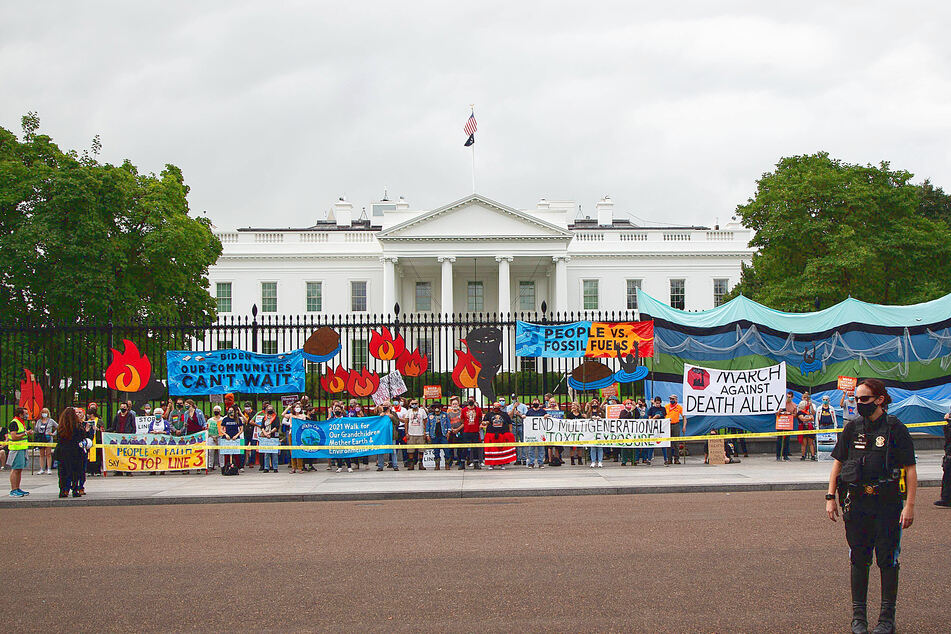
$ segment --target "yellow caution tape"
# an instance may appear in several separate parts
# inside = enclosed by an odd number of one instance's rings
[[[648,448],[655,447],[656,443],[665,441],[678,442],[717,439],[736,439],[775,438],[785,436],[811,435],[833,433],[841,433],[843,428],[823,429],[722,434],[707,434],[703,435],[589,440],[580,440],[557,442],[523,442],[420,444],[416,445],[399,444],[379,445],[308,445],[302,446],[290,445],[268,446],[272,450],[276,449],[280,451],[295,450],[317,451],[322,450],[377,450],[388,449],[411,450],[438,448],[453,448],[561,446],[576,446],[633,445]],[[223,446],[212,444],[196,443],[186,446],[200,450],[260,451],[259,445]],[[939,421],[905,425],[908,429],[949,425],[948,421]],[[55,447],[57,443],[39,443],[29,442],[28,447]],[[113,445],[93,444],[90,450],[106,447],[117,447],[122,445]],[[148,447],[174,447],[179,445],[148,445]],[[0,445],[5,445],[12,441],[0,441]]]

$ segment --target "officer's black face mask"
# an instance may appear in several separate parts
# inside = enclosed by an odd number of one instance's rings
[[[872,402],[873,403],[857,403],[857,410],[860,415],[866,418],[870,418],[875,412],[878,406],[876,403]]]

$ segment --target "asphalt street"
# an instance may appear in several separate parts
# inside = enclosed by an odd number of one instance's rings
[[[3,567],[0,615],[7,631],[500,631],[844,632],[849,626],[848,552],[842,523],[826,519],[821,491],[510,498],[51,508],[4,508],[0,514],[5,539],[0,544]],[[932,507],[937,488],[921,488],[915,524],[903,534],[898,624],[902,632],[948,632],[951,625],[951,510]],[[877,615],[878,579],[875,568],[870,589],[870,611]]]

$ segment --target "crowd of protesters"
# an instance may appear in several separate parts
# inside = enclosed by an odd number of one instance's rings
[[[514,393],[510,399],[501,398],[483,407],[473,398],[450,397],[444,404],[440,399],[426,402],[410,397],[397,397],[378,406],[365,406],[355,399],[332,401],[326,410],[314,406],[306,396],[286,405],[265,401],[257,408],[250,400],[239,405],[229,393],[220,404],[213,404],[207,416],[194,400],[179,397],[153,409],[147,402],[137,414],[131,401],[122,403],[108,424],[100,418],[97,403],[89,403],[86,408],[66,408],[56,420],[44,409],[30,430],[25,410],[17,409],[17,417],[3,431],[9,442],[7,462],[11,469],[11,495],[21,497],[29,494],[19,487],[26,451],[21,445],[27,441],[56,443],[56,448],[39,448],[40,475],[52,474],[54,461],[58,462],[60,497],[85,495],[85,477],[104,475],[101,450],[90,448],[102,442],[102,432],[130,434],[140,432],[179,437],[207,431],[206,471],[229,469],[238,474],[253,467],[264,473],[277,473],[284,464],[292,474],[325,468],[339,473],[371,468],[370,456],[328,459],[294,458],[289,451],[259,451],[263,440],[275,440],[285,446],[291,445],[293,419],[320,421],[344,417],[385,416],[392,422],[394,445],[431,445],[434,469],[504,469],[513,463],[535,469],[565,465],[601,468],[606,460],[616,462],[622,466],[653,465],[655,448],[576,446],[546,446],[514,447],[523,438],[525,417],[605,418],[611,405],[617,418],[670,420],[671,447],[661,449],[664,466],[680,464],[687,447],[675,439],[683,435],[686,418],[675,394],[665,403],[659,395],[649,402],[642,397],[575,400],[562,407],[551,393],[523,401]],[[837,427],[836,413],[826,396],[816,408],[807,392],[797,404],[791,391],[780,413],[793,414],[801,431]],[[426,470],[421,449],[395,449],[375,455],[375,470]],[[726,442],[727,462],[739,462],[738,457],[748,455],[745,439]],[[816,460],[815,436],[801,435],[802,460]],[[776,460],[789,460],[789,435],[777,438]],[[844,392],[840,405],[847,420],[855,415],[854,396]],[[220,451],[223,441],[244,446],[233,454]]]

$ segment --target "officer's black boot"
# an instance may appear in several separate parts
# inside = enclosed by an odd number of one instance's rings
[[[867,611],[867,594],[869,574],[869,566],[852,564],[851,567],[851,585],[852,605],[853,611],[851,631],[854,634],[868,634]]]
[[[873,634],[893,634],[895,631],[895,614],[898,586],[899,566],[881,568],[881,590],[882,596],[879,620],[878,625],[873,629]]]

